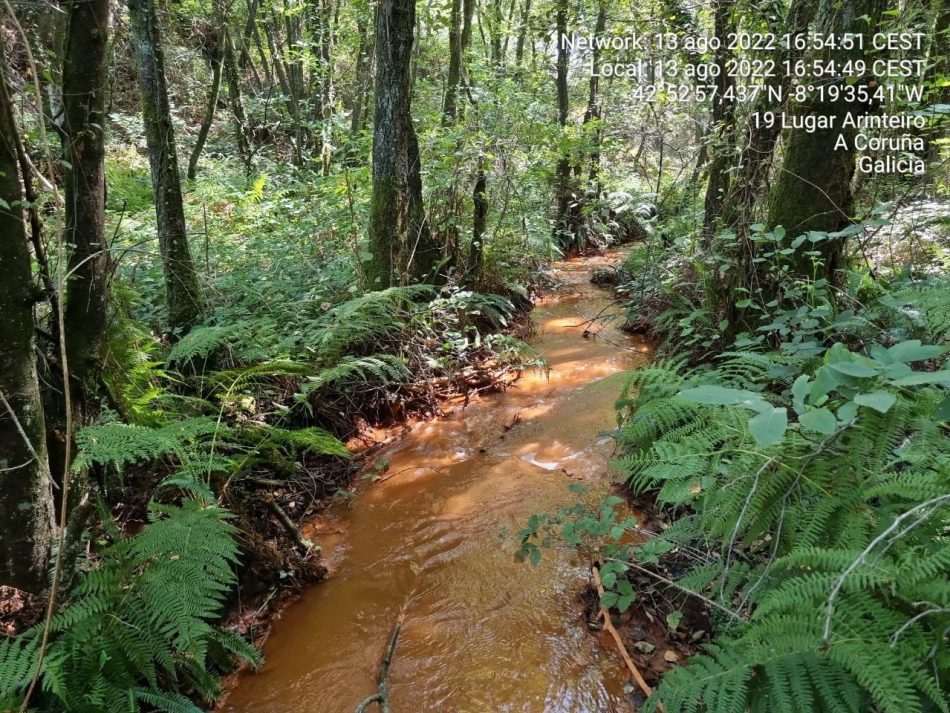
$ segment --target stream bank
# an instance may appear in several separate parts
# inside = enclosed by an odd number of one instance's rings
[[[536,305],[534,346],[547,360],[551,371],[527,373],[505,393],[487,394],[448,410],[443,418],[418,424],[378,457],[388,465],[384,478],[360,488],[356,499],[329,510],[307,533],[321,546],[331,576],[281,615],[264,647],[266,662],[259,673],[243,676],[222,707],[225,711],[350,713],[374,689],[378,664],[396,620],[403,624],[390,675],[391,704],[396,711],[529,711],[567,713],[628,710],[624,662],[590,635],[577,599],[588,583],[588,569],[571,547],[547,553],[537,568],[516,562],[517,532],[530,515],[575,502],[577,496],[567,488],[573,482],[585,483],[592,502],[609,492],[612,440],[602,433],[614,425],[613,404],[626,371],[646,362],[650,347],[621,333],[614,324],[592,326],[589,320],[610,306],[613,294],[589,285],[592,270],[610,258],[579,258],[556,266],[563,288]]]

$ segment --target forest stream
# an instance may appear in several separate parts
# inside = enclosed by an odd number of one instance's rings
[[[620,373],[644,364],[650,348],[619,331],[617,325],[588,322],[609,307],[613,294],[589,284],[591,272],[607,258],[582,258],[555,265],[562,286],[557,293],[539,302],[532,315],[538,331],[530,343],[546,358],[551,372],[527,372],[507,392],[487,395],[447,410],[446,417],[417,425],[379,457],[389,461],[388,471],[375,483],[360,487],[356,499],[329,512],[315,527],[313,539],[321,545],[332,575],[284,613],[264,646],[266,663],[258,673],[244,676],[224,704],[224,710],[251,713],[350,713],[376,689],[377,671],[392,629],[401,619],[401,631],[389,675],[391,706],[396,713],[448,712],[611,713],[628,710],[623,690],[627,675],[620,657],[589,633],[577,598],[590,574],[571,548],[547,551],[538,567],[516,562],[517,533],[532,513],[547,512],[578,499],[569,489],[571,482],[587,483],[592,500],[608,492],[613,441],[603,433],[615,425],[613,406],[623,379]]]

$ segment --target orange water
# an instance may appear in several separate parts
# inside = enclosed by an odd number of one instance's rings
[[[596,259],[580,259],[558,265],[563,290],[538,305],[532,315],[539,329],[531,344],[549,361],[550,373],[527,373],[506,393],[483,396],[437,420],[417,425],[382,456],[391,462],[384,481],[361,487],[355,501],[331,511],[320,529],[338,533],[318,539],[333,574],[282,615],[265,646],[266,663],[258,674],[243,677],[223,709],[251,713],[352,713],[360,701],[375,691],[378,664],[396,620],[402,618],[401,632],[389,676],[392,708],[395,713],[601,713],[630,710],[624,700],[625,671],[619,657],[598,645],[580,614],[577,596],[589,572],[570,547],[546,551],[539,567],[515,562],[516,534],[531,513],[551,511],[578,499],[567,487],[576,480],[591,486],[590,499],[607,493],[612,442],[602,434],[614,425],[613,406],[623,380],[619,373],[644,363],[649,348],[605,324],[584,324],[610,305],[612,295],[587,283]],[[601,330],[596,337],[583,337],[584,329]]]

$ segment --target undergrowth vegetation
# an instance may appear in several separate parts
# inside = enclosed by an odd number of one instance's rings
[[[237,634],[214,625],[234,584],[238,550],[230,514],[201,495],[188,496],[178,505],[153,501],[149,507],[149,524],[136,534],[126,537],[106,518],[105,538],[79,584],[71,591],[71,601],[57,612],[50,623],[50,642],[40,663],[40,644],[44,637],[42,624],[0,643],[0,708],[12,710],[19,706],[36,673],[39,677],[35,705],[40,709],[81,713],[120,712],[145,708],[176,713],[200,711],[188,696],[196,696],[209,701],[220,695],[219,673],[230,668],[233,655],[255,664],[261,660],[256,650]],[[169,490],[175,485],[205,493],[205,489],[179,476],[164,484]]]
[[[789,277],[785,269],[793,250],[840,236],[806,235],[792,248],[783,248],[784,231],[752,226],[751,237],[764,268],[754,288],[736,291],[732,306],[715,295],[722,254],[682,251],[657,265],[650,262],[648,245],[633,252],[626,267],[634,277],[624,288],[636,328],[648,325],[666,338],[658,361],[633,373],[617,404],[620,457],[614,465],[634,495],[651,503],[671,524],[653,530],[622,514],[622,498],[611,498],[597,512],[578,507],[536,516],[522,532],[522,555],[536,561],[543,546],[561,540],[584,547],[600,569],[607,590],[603,604],[625,611],[638,601],[630,577],[644,575],[675,592],[686,593],[705,607],[714,627],[712,642],[683,666],[666,673],[646,710],[736,713],[749,711],[834,712],[949,710],[950,633],[950,438],[949,286],[946,279],[911,269],[889,272],[876,280],[857,268],[836,284],[821,278]],[[633,531],[643,542],[630,544]]]
[[[703,603],[717,626],[708,649],[664,680],[651,704],[669,711],[948,711],[948,440],[950,323],[946,205],[950,16],[945,3],[909,0],[896,9],[861,0],[712,3],[539,0],[246,0],[5,2],[0,21],[0,644],[0,709],[79,713],[195,710],[221,696],[220,673],[261,660],[249,644],[285,596],[325,577],[318,550],[299,527],[331,502],[349,499],[373,428],[438,414],[446,398],[504,389],[544,360],[526,344],[532,298],[551,286],[550,262],[635,242],[615,276],[632,330],[662,341],[659,362],[635,375],[618,405],[619,468],[636,497],[652,499],[674,524],[635,546],[625,538],[638,527],[613,501],[534,518],[523,533],[523,556],[536,562],[553,532],[599,559],[607,607],[635,605],[634,567]],[[859,78],[804,75],[829,61],[827,37],[873,34],[917,39],[918,61],[905,48],[873,46],[838,66],[915,66],[921,73],[885,102],[813,101],[813,87]],[[759,125],[762,116],[913,117],[913,137],[887,125],[875,139],[911,140],[915,170],[899,175],[860,173],[857,163],[887,152],[859,149],[850,127],[829,145],[830,131]],[[792,77],[759,77],[760,52],[730,37],[785,37],[768,61],[802,69],[791,93]]]

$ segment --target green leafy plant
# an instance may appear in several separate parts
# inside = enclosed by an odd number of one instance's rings
[[[678,584],[732,613],[707,651],[665,677],[651,706],[661,702],[668,711],[862,711],[874,706],[887,712],[949,710],[945,690],[950,661],[945,634],[950,623],[950,549],[946,540],[950,511],[950,448],[942,423],[950,371],[912,371],[910,363],[938,358],[946,349],[910,340],[886,348],[877,346],[858,354],[837,343],[820,357],[731,353],[712,371],[690,370],[672,362],[636,372],[621,403],[621,443],[628,454],[618,463],[636,492],[654,491],[658,503],[681,514],[671,529],[631,554],[646,563],[678,546],[705,552]]]
[[[237,561],[236,531],[226,510],[199,498],[187,498],[180,506],[153,501],[150,508],[150,523],[139,533],[126,537],[112,529],[112,543],[100,550],[83,580],[70,594],[69,603],[58,611],[52,622],[50,643],[42,664],[39,694],[32,703],[39,710],[89,713],[158,710],[174,713],[196,713],[200,710],[185,694],[212,700],[222,691],[215,672],[228,665],[232,655],[255,664],[261,659],[255,649],[236,635],[213,626],[235,581],[234,568]],[[17,638],[0,641],[0,708],[19,706],[37,664],[41,630],[38,626]]]

